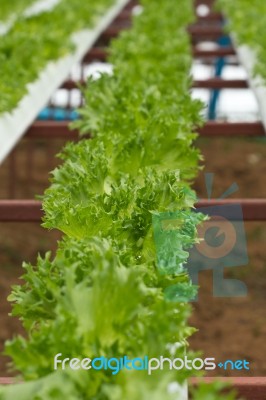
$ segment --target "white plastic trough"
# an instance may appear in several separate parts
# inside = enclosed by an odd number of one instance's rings
[[[93,28],[75,33],[72,37],[73,41],[76,45],[76,49],[74,53],[67,55],[57,61],[48,63],[46,68],[39,74],[39,79],[28,85],[28,93],[19,103],[17,108],[10,113],[5,113],[0,115],[0,164],[11,151],[40,112],[46,105],[54,92],[67,78],[70,73],[73,66],[82,60],[82,59],[102,33],[119,14],[130,0],[117,0],[114,5],[110,8],[102,18],[100,18]]]
[[[253,49],[246,45],[239,45],[236,35],[232,35],[232,40],[237,53],[238,58],[241,63],[247,72],[249,85],[253,91],[256,97],[258,104],[262,122],[264,127],[266,133],[266,86],[263,78],[259,76],[255,76],[254,72],[257,60],[256,52]]]

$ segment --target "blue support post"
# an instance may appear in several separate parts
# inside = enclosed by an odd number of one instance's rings
[[[220,89],[215,89],[211,91],[209,107],[208,112],[208,116],[209,120],[216,120],[217,105],[220,93]],[[216,60],[215,67],[215,77],[221,77],[223,69],[226,64],[226,58],[224,57],[220,57]],[[217,42],[221,47],[225,47],[231,45],[231,41],[229,36],[222,36]]]

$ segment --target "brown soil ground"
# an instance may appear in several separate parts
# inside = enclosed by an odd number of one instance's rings
[[[247,298],[231,299],[218,299],[212,297],[212,271],[203,272],[200,279],[200,293],[199,302],[193,305],[194,310],[190,323],[195,326],[200,330],[190,339],[191,349],[202,350],[206,357],[216,357],[220,362],[229,359],[245,359],[251,362],[251,370],[246,372],[247,376],[266,376],[266,344],[265,340],[266,330],[266,265],[264,245],[266,240],[266,222],[262,223],[246,223],[250,261],[248,266],[242,266],[228,269],[227,275],[244,281],[249,289]],[[266,198],[266,140],[199,139],[198,144],[205,156],[206,172],[214,172],[215,176],[213,198],[217,198],[235,181],[239,186],[239,191],[232,197],[253,198]],[[12,285],[19,282],[18,278],[23,272],[21,266],[23,259],[34,263],[38,252],[42,254],[47,250],[56,249],[56,242],[61,235],[57,232],[48,232],[36,224],[0,223],[0,263],[1,273],[0,286],[1,290],[0,307],[0,349],[1,351],[5,340],[22,331],[19,321],[9,316],[10,306],[6,300]],[[13,156],[8,159],[0,169],[0,198],[33,198],[35,194],[41,194],[48,183],[48,173],[57,163],[53,155],[62,147],[62,142],[57,141],[50,143],[49,147],[43,142],[31,143],[30,147],[25,139],[18,147]],[[194,184],[199,197],[206,197],[203,172]],[[0,376],[7,375],[6,358],[0,356]],[[213,375],[245,375],[243,371],[238,372],[218,370]]]

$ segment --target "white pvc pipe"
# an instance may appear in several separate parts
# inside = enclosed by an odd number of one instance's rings
[[[259,107],[261,117],[264,128],[266,133],[266,86],[264,81],[262,77],[253,75],[257,61],[257,57],[255,51],[246,45],[238,45],[237,39],[235,35],[232,35],[232,40],[237,53],[238,58],[240,62],[244,67],[247,73],[248,77],[249,86],[253,91],[257,99]]]
[[[39,0],[35,2],[34,1],[33,5],[26,9],[24,13],[22,14],[26,17],[30,17],[46,12],[53,10],[61,1],[62,0]]]

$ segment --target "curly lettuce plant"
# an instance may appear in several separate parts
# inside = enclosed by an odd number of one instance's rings
[[[16,17],[20,16],[23,11],[35,2],[38,0],[11,0],[13,1],[7,0],[1,0],[0,7],[0,23],[2,23],[6,21],[11,17],[15,16]]]
[[[256,63],[254,71],[254,74],[262,77],[266,82],[266,74],[265,70],[266,58],[266,2],[259,0],[255,0],[251,2],[248,0],[238,0],[234,1],[226,0],[218,0],[218,6],[220,10],[224,11],[228,19],[228,30],[236,35],[238,43],[243,45],[247,45],[256,53]]]

